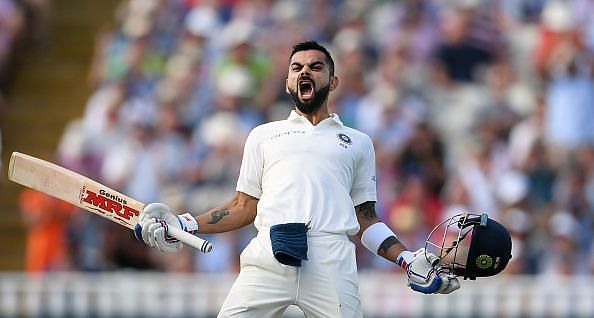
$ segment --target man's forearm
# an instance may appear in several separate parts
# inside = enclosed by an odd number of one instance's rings
[[[232,231],[251,223],[246,220],[245,214],[232,207],[221,206],[213,209],[197,217],[197,220],[200,233],[218,233]]]
[[[253,222],[256,215],[257,199],[246,194],[238,192],[230,202],[214,208],[196,217],[198,225],[198,231],[205,234],[212,233],[221,233],[236,230]]]
[[[394,236],[386,238],[377,251],[378,255],[390,261],[395,263],[399,254],[408,249]]]
[[[407,249],[399,240],[392,231],[387,228],[380,220],[376,214],[374,202],[368,201],[355,207],[358,222],[360,226],[360,230],[357,235],[363,244],[374,253],[392,262],[396,262],[398,255]],[[370,234],[370,238],[364,239],[362,235],[371,227],[374,234]],[[379,245],[377,251],[375,247]],[[369,241],[369,245],[365,243]]]

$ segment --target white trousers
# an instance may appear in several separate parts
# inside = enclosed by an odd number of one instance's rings
[[[358,280],[354,244],[344,235],[319,235],[308,233],[308,261],[302,261],[302,267],[294,267],[281,264],[273,256],[268,230],[261,230],[240,255],[241,270],[224,303],[218,317],[251,317],[256,318],[281,317],[289,305],[296,305],[304,312],[306,317],[362,317],[362,313],[358,290]]]

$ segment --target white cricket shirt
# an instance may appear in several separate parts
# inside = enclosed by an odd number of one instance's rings
[[[246,140],[241,168],[236,189],[259,199],[257,215],[255,221],[256,228],[269,227],[276,224],[295,222],[310,222],[311,232],[318,232],[355,235],[359,229],[354,207],[367,201],[376,201],[375,155],[373,145],[369,137],[363,133],[343,125],[338,116],[333,114],[315,126],[304,117],[292,111],[288,119],[264,124],[253,129]]]

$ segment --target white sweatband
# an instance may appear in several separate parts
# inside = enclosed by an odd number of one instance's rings
[[[368,227],[363,233],[361,237],[361,241],[364,246],[373,253],[377,254],[380,246],[387,238],[392,236],[397,237],[383,222],[378,222]]]
[[[198,225],[196,219],[189,213],[183,213],[185,214],[178,215],[178,220],[179,219],[182,230],[193,234],[193,233],[197,232],[198,228]]]

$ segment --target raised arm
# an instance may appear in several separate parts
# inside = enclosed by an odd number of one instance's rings
[[[399,241],[397,237],[377,216],[374,202],[369,201],[354,207],[360,227],[360,230],[357,235],[365,247],[372,252],[388,260],[397,264],[405,270],[407,274],[409,286],[414,290],[423,293],[450,293],[460,287],[458,280],[453,276],[449,276],[439,271],[438,264],[439,259],[434,255],[421,248],[414,252],[408,251],[406,247]]]
[[[371,225],[378,224],[374,226],[380,228],[379,222],[381,222],[376,213],[375,208],[375,202],[369,201],[355,207],[356,215],[360,226],[360,230],[357,234],[357,237],[363,242],[362,235]],[[390,261],[396,263],[398,255],[407,249],[398,239],[395,235],[388,235],[383,239],[378,239],[381,241],[377,250],[371,251]],[[371,235],[376,233],[367,233]]]

